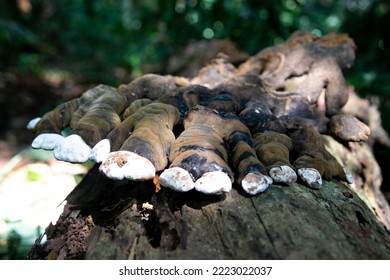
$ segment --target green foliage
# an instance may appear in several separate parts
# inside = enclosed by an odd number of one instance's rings
[[[331,32],[346,32],[357,42],[357,62],[352,71],[347,72],[349,80],[356,82],[358,90],[362,89],[369,94],[375,94],[383,96],[389,92],[388,72],[389,46],[390,36],[386,29],[389,19],[389,2],[377,0],[348,0],[344,1],[330,0],[278,0],[274,1],[236,0],[229,1],[215,0],[99,0],[31,0],[31,9],[27,10],[16,6],[18,1],[3,1],[0,5],[0,69],[14,73],[43,75],[49,71],[64,71],[80,81],[107,83],[114,85],[141,74],[146,69],[160,69],[149,67],[163,64],[172,52],[192,40],[219,38],[230,38],[241,49],[253,54],[266,47],[281,42],[297,29],[303,29],[320,35]]]
[[[18,253],[19,248],[21,243],[22,237],[15,230],[11,230],[8,234],[7,239],[7,245],[8,255],[9,255],[11,259],[17,259]]]
[[[0,219],[0,222],[7,224],[11,228],[5,233],[0,233],[0,260],[21,260],[26,259],[27,254],[31,250],[31,246],[34,244],[34,240],[42,234],[40,228],[31,228],[26,226],[19,222],[5,222]]]

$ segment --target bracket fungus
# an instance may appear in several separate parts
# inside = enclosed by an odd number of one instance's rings
[[[28,125],[37,135],[32,144],[32,148],[52,150],[57,159],[72,162],[84,162],[90,159],[100,164],[100,171],[110,179],[151,180],[159,176],[159,185],[184,193],[193,189],[208,194],[219,194],[229,192],[233,186],[241,187],[246,193],[253,195],[266,190],[271,183],[287,185],[300,180],[310,188],[320,188],[323,180],[335,178],[351,183],[351,177],[344,167],[326,150],[320,134],[328,134],[341,141],[368,141],[371,129],[354,115],[341,111],[353,89],[344,79],[342,69],[351,66],[355,57],[353,40],[345,35],[331,34],[321,37],[297,31],[283,44],[268,48],[248,59],[236,68],[223,56],[218,57],[200,70],[197,76],[187,78],[178,76],[147,74],[117,88],[101,85],[87,91],[79,98],[63,103],[39,119],[32,120]],[[69,126],[72,135],[65,137],[60,133]]]

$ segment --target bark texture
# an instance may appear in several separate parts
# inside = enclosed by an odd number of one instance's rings
[[[56,226],[50,225],[46,231],[49,242],[42,245],[37,244],[30,253],[31,259],[390,259],[390,234],[374,213],[354,190],[343,183],[334,180],[326,182],[320,190],[314,190],[296,183],[289,186],[272,185],[262,194],[251,197],[235,189],[226,195],[216,196],[208,196],[192,191],[188,193],[179,193],[164,189],[156,193],[151,182],[140,185],[130,182],[118,182],[114,184],[99,174],[95,167],[68,198],[68,205]],[[70,210],[69,207],[82,208],[81,210]]]

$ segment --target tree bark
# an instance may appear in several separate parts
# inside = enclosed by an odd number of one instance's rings
[[[296,183],[288,186],[272,185],[262,194],[255,196],[249,196],[236,189],[225,195],[217,196],[208,196],[195,192],[179,193],[164,189],[155,193],[153,183],[115,182],[106,179],[99,175],[97,168],[93,168],[85,178],[68,197],[68,205],[56,225],[50,225],[46,230],[48,241],[42,245],[37,244],[30,253],[30,259],[390,259],[390,234],[363,200],[349,187],[343,183],[334,180],[326,182],[320,190],[313,190]],[[73,207],[84,209],[78,210],[69,210]]]

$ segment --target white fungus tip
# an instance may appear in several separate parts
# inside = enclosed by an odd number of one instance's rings
[[[172,167],[163,171],[159,177],[159,183],[163,186],[169,188],[173,190],[182,192],[186,192],[194,188],[195,184],[189,172],[179,167]]]
[[[297,180],[297,176],[294,170],[290,167],[286,165],[282,165],[284,166],[279,166],[271,168],[269,172],[270,177],[276,182],[280,183],[287,183],[285,184],[293,183]]]
[[[92,149],[90,157],[91,160],[97,163],[104,162],[102,161],[106,160],[109,154],[111,149],[111,145],[109,140],[108,139],[104,139],[100,141],[99,141]]]
[[[241,180],[241,185],[245,192],[251,195],[255,195],[261,192],[264,192],[268,187],[273,182],[271,178],[265,175],[257,173],[249,173]]]
[[[156,171],[154,166],[148,159],[137,154],[133,152],[125,151],[117,151],[109,153],[107,158],[103,162],[100,167],[99,170],[109,178],[119,180],[125,179],[136,180],[146,180],[153,179]]]
[[[312,188],[317,189],[321,187],[322,185],[322,179],[320,174],[316,169],[312,168],[301,168],[297,170],[298,174],[303,181],[304,181],[306,185]]]
[[[54,133],[44,133],[39,135],[32,141],[31,147],[32,145],[32,148],[37,149],[52,150],[60,143],[65,139],[62,135]]]
[[[68,162],[75,163],[83,163],[89,160],[92,149],[86,144],[82,138],[78,135],[73,134],[63,139],[54,149],[53,153],[56,159]]]
[[[221,171],[215,171],[211,172],[207,172],[202,175],[195,183],[195,189],[200,192],[207,194],[220,194],[230,192],[232,187],[232,183],[231,180],[227,174]]]
[[[347,183],[352,184],[354,183],[354,181],[353,177],[351,173],[345,169],[344,168],[345,176],[345,177],[347,181]]]
[[[37,124],[41,119],[42,118],[39,117],[35,118],[29,121],[29,122],[26,127],[28,127],[26,128],[30,130],[34,129]]]

